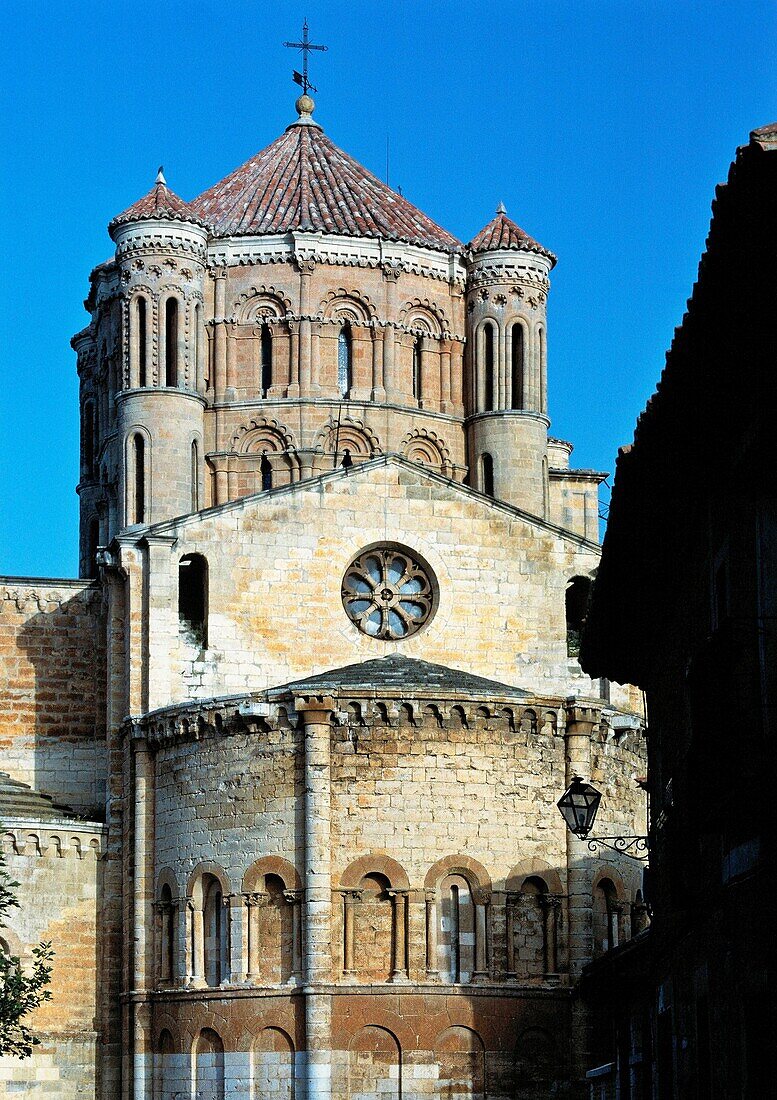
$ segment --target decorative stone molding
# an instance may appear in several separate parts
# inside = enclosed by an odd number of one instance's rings
[[[228,319],[241,323],[258,322],[267,319],[279,320],[292,312],[292,304],[290,299],[275,287],[262,284],[258,287],[254,286],[240,295],[234,303],[232,316]]]
[[[439,467],[445,476],[450,476],[454,468],[449,450],[445,443],[435,432],[417,428],[407,433],[400,444],[400,452],[409,460],[424,465]]]
[[[359,322],[365,324],[377,319],[377,312],[374,305],[368,296],[355,288],[347,289],[341,287],[328,293],[320,303],[316,315],[316,319],[337,322],[344,320]]]
[[[99,859],[103,853],[107,829],[99,823],[65,819],[55,822],[38,823],[31,821],[19,821],[6,817],[1,841],[3,854],[29,857],[54,858]]]
[[[335,453],[335,442],[340,453],[347,447],[353,457],[370,458],[383,453],[377,435],[361,420],[348,415],[338,421],[332,413],[315,437],[314,448],[319,453]]]
[[[260,453],[264,447],[273,453],[296,452],[296,445],[292,435],[287,428],[276,420],[265,417],[259,417],[240,427],[231,439],[231,450],[236,453],[246,454],[251,453]]]
[[[92,608],[98,597],[99,591],[94,581],[74,582],[63,582],[50,589],[38,584],[4,586],[0,591],[0,599],[13,603],[19,613],[26,613],[33,603],[39,612],[50,612],[58,610],[73,614],[82,614]]]

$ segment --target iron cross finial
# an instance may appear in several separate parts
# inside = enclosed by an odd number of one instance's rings
[[[308,56],[310,51],[314,50],[324,52],[328,50],[327,46],[310,43],[307,19],[305,18],[303,22],[302,42],[284,42],[282,46],[300,50],[303,54],[303,73],[293,70],[293,80],[302,86],[303,94],[307,94],[311,90],[316,92],[317,88],[311,84],[308,78]]]

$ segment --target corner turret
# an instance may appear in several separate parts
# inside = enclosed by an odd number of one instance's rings
[[[508,217],[501,202],[494,217],[468,245],[467,299],[468,372],[467,387],[467,437],[471,484],[480,490],[541,517],[548,516],[546,302],[549,289],[549,273],[557,260],[554,255],[533,239]]]

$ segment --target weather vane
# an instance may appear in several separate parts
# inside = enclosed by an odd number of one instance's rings
[[[302,42],[283,42],[284,47],[298,49],[303,53],[303,73],[293,70],[293,80],[302,87],[304,95],[311,91],[317,92],[317,88],[311,84],[308,78],[308,56],[310,51],[314,50],[324,52],[328,50],[328,46],[312,44],[309,40],[307,19],[304,19],[303,24]]]

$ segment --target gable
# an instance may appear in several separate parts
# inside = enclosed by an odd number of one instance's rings
[[[392,458],[376,460],[347,475],[339,471],[138,532],[133,541],[148,576],[145,588],[150,621],[148,659],[152,666],[152,692],[145,710],[190,698],[264,689],[395,652],[543,694],[568,694],[570,684],[566,643],[565,590],[570,577],[593,571],[598,561],[598,547],[404,461]],[[402,640],[367,636],[346,614],[341,586],[353,559],[375,546],[394,546],[415,556],[429,574],[435,594],[435,609],[421,630]],[[207,562],[208,641],[205,653],[179,630],[177,590],[181,557],[198,554]]]

